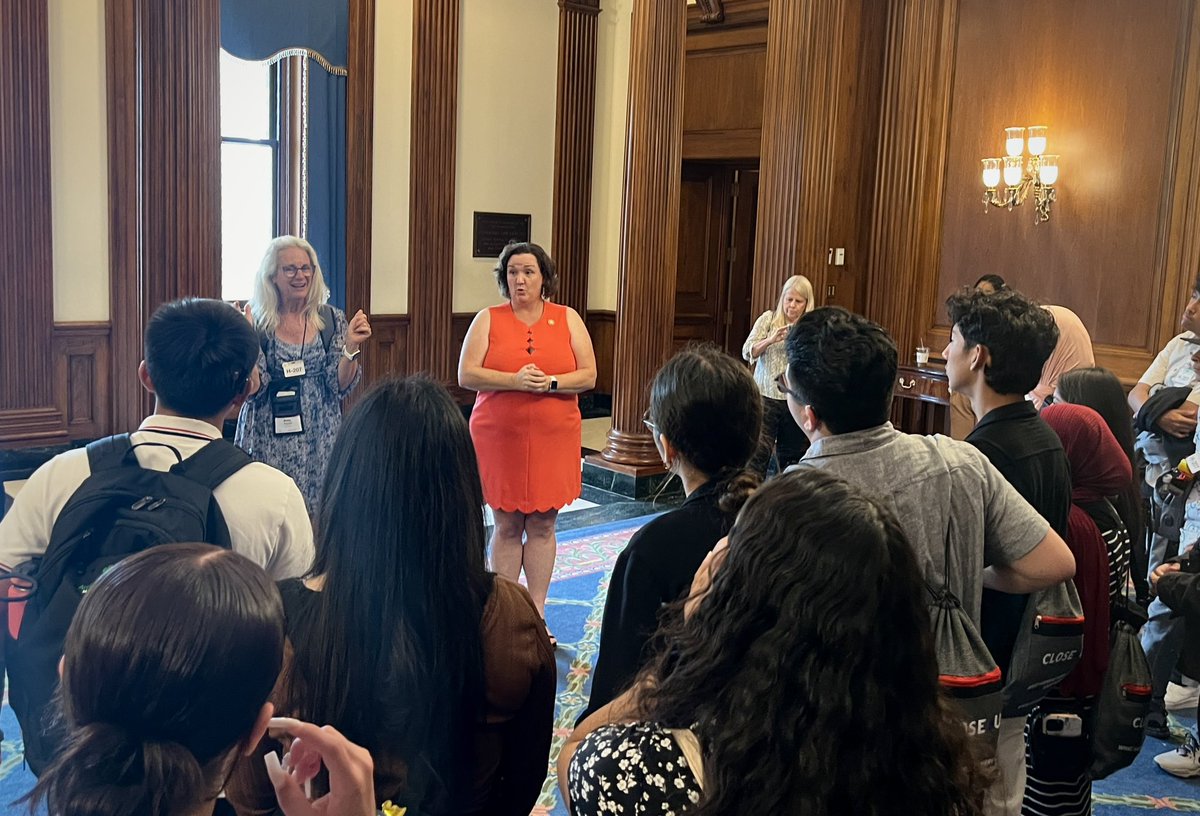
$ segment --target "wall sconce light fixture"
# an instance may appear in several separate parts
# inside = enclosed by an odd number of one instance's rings
[[[982,177],[985,188],[983,200],[986,211],[989,206],[1004,207],[1011,211],[1016,206],[1023,204],[1032,190],[1035,205],[1034,224],[1048,220],[1052,203],[1056,200],[1055,184],[1058,178],[1058,155],[1045,153],[1047,142],[1045,126],[1032,126],[1027,128],[1012,127],[1005,129],[1005,157],[982,159]],[[1005,189],[999,189],[1002,180]],[[1025,154],[1026,148],[1029,155],[1027,160]]]

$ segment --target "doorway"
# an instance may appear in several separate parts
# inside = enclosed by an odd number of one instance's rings
[[[678,263],[677,268],[673,344],[675,351],[693,342],[711,342],[738,358],[754,317],[750,312],[759,176],[757,162],[714,162],[684,161],[682,167]]]

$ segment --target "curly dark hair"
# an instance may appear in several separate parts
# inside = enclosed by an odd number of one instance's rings
[[[897,375],[898,355],[894,342],[883,328],[867,319],[839,307],[821,307],[801,317],[790,331],[786,344],[789,380],[795,390],[834,434],[843,434],[879,426],[887,422]]]
[[[658,370],[651,385],[649,419],[690,464],[718,483],[720,509],[730,513],[736,512],[759,483],[758,476],[745,468],[759,442],[763,413],[760,393],[746,366],[712,344],[685,347]]]
[[[1052,313],[1012,289],[986,294],[973,289],[964,288],[947,298],[946,305],[951,325],[957,327],[968,349],[982,344],[987,348],[990,360],[984,371],[985,382],[993,390],[1002,395],[1027,394],[1038,385],[1045,364],[1058,342],[1059,331]]]
[[[505,246],[493,271],[500,293],[507,299],[511,297],[507,281],[507,266],[513,255],[530,254],[536,258],[543,279],[542,296],[550,300],[558,291],[558,278],[557,267],[550,255],[539,245],[529,242],[512,242]]]
[[[706,596],[686,620],[680,602],[671,606],[663,625],[664,645],[642,675],[641,718],[672,727],[693,727],[703,747],[705,785],[693,816],[750,813],[971,816],[980,812],[988,780],[972,754],[965,731],[941,694],[922,573],[901,526],[891,511],[838,477],[813,469],[801,469],[770,480],[748,500],[729,536],[728,554]]]

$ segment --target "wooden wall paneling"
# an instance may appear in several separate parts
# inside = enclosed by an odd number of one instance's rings
[[[862,309],[864,258],[875,162],[873,133],[877,130],[884,7],[869,0],[781,0],[773,5],[768,32],[767,100],[764,116],[758,232],[752,302],[756,311],[768,309],[777,301],[780,285],[792,274],[804,274],[813,283],[818,303]],[[829,250],[834,246],[848,249],[846,267],[829,266]]]
[[[629,97],[614,370],[613,428],[599,458],[611,464],[657,472],[663,470],[655,445],[642,424],[646,386],[668,354],[673,314],[679,215],[683,106],[684,45],[686,30],[686,5],[655,0],[634,0],[631,29]]]
[[[0,299],[0,447],[57,442],[66,439],[66,426],[54,400],[54,363],[51,345],[53,314],[52,218],[51,203],[48,0],[7,0],[0,4],[0,191],[0,262],[3,266],[8,297]]]
[[[937,270],[944,170],[959,0],[904,0],[890,5],[880,117],[880,130],[869,257],[867,314],[890,331],[905,361],[930,320],[936,283],[930,270]]]
[[[759,158],[761,150],[761,129],[757,128],[701,131],[686,132],[683,137],[682,155],[685,160],[751,160]]]
[[[608,310],[589,310],[586,319],[586,324],[594,347],[597,364],[597,378],[595,388],[596,392],[612,395],[613,389],[613,372],[615,348],[616,312]]]
[[[219,297],[221,291],[219,82],[220,4],[215,0],[197,0],[187,3],[159,3],[148,0],[106,0],[110,164],[109,168],[113,424],[121,428],[135,428],[150,407],[135,374],[142,355],[142,333],[150,315],[161,303],[185,296]]]
[[[857,0],[846,5],[842,28],[841,66],[832,77],[834,95],[838,102],[839,115],[833,125],[832,141],[834,150],[831,196],[824,206],[829,214],[825,246],[845,248],[845,266],[825,266],[825,286],[817,293],[821,302],[839,305],[860,313],[866,309],[870,242],[877,164],[877,151],[888,5],[867,0]],[[827,294],[829,285],[834,286],[834,295]]]
[[[1174,90],[1174,109],[1171,123],[1169,144],[1172,160],[1164,188],[1165,213],[1161,220],[1156,260],[1163,265],[1164,284],[1161,290],[1161,300],[1150,314],[1151,321],[1156,323],[1156,330],[1150,334],[1150,346],[1134,366],[1120,366],[1108,348],[1098,351],[1101,362],[1120,373],[1129,372],[1123,379],[1135,381],[1148,365],[1151,356],[1178,331],[1179,318],[1200,276],[1200,6],[1192,1],[1186,9],[1184,25],[1185,36],[1178,53]]]
[[[761,312],[774,306],[783,282],[803,267],[800,263],[800,238],[801,188],[820,181],[804,177],[804,153],[809,150],[825,157],[826,141],[820,129],[827,129],[836,112],[828,112],[813,123],[806,120],[805,93],[824,87],[824,75],[810,76],[812,68],[820,70],[826,48],[814,49],[811,37],[824,18],[819,0],[778,0],[773,5],[768,31],[766,87],[755,259],[755,273],[752,288],[752,311]],[[809,276],[818,292],[824,281],[814,273]]]
[[[409,268],[409,308],[411,333],[421,341],[409,344],[407,371],[424,371],[447,384],[455,379],[446,351],[450,343],[453,277],[448,271],[454,268],[454,195],[460,4],[459,0],[413,0],[413,53],[410,179],[410,235],[423,237],[410,243]],[[428,269],[446,270],[446,274],[423,274]]]
[[[760,150],[766,56],[766,19],[755,24],[733,27],[722,25],[689,31],[686,43],[683,155],[685,159],[757,159]]]
[[[373,117],[375,73],[375,0],[349,0],[349,47],[347,89],[346,178],[346,302],[348,316],[360,308],[369,313],[371,300],[372,200]]]
[[[372,332],[370,353],[363,351],[363,386],[356,393],[364,393],[366,384],[394,373],[404,372],[406,366],[408,351],[409,319],[407,315],[399,314],[380,314],[371,317]]]
[[[687,7],[687,21],[689,36],[692,32],[710,29],[728,29],[765,23],[768,17],[771,4],[770,0],[703,0]]]
[[[1075,310],[1102,348],[1153,353],[1160,347],[1159,323],[1149,315],[1161,313],[1165,294],[1175,283],[1167,273],[1177,150],[1192,133],[1180,133],[1181,84],[1195,80],[1184,69],[1194,0],[1160,0],[1151,14],[1136,0],[1043,4],[1020,0],[1008,5],[1005,26],[995,26],[994,6],[984,0],[959,0],[957,53],[946,165],[945,204],[934,324],[945,327],[944,298],[959,286],[972,284],[983,273],[998,273],[1028,295]],[[979,159],[1002,154],[1004,126],[1049,125],[1049,153],[1061,154],[1057,200],[1048,223],[1034,225],[1031,201],[1011,212],[982,209]],[[986,52],[1012,53],[1012,48],[1038,54],[1036,70],[1014,71],[998,84],[993,67],[977,56]],[[1165,326],[1176,326],[1179,315],[1173,308]]]
[[[53,328],[53,351],[55,359],[55,386],[57,403],[66,420],[67,432],[71,439],[95,439],[113,432],[110,419],[111,400],[109,374],[110,360],[109,343],[111,328],[108,322],[81,322],[77,323],[56,323]]]
[[[597,47],[597,17],[600,12],[600,0],[559,0],[558,70],[557,74],[554,181],[551,248],[560,274],[557,300],[585,316],[587,311],[589,244],[590,234]]]

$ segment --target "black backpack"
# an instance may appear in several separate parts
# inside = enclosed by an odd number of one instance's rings
[[[185,460],[175,448],[161,443],[131,444],[128,433],[98,440],[86,446],[91,474],[66,503],[55,521],[45,555],[14,570],[16,590],[9,599],[23,601],[10,607],[10,631],[18,634],[6,644],[10,703],[22,728],[27,764],[38,775],[57,754],[62,740],[61,724],[54,723],[52,699],[59,681],[57,669],[68,628],[81,600],[95,580],[122,558],[164,543],[205,542],[229,549],[229,532],[212,490],[252,460],[245,452],[224,440],[214,440]],[[179,460],[168,472],[141,468],[133,451],[144,444],[171,449]],[[19,614],[19,629],[11,628]]]

